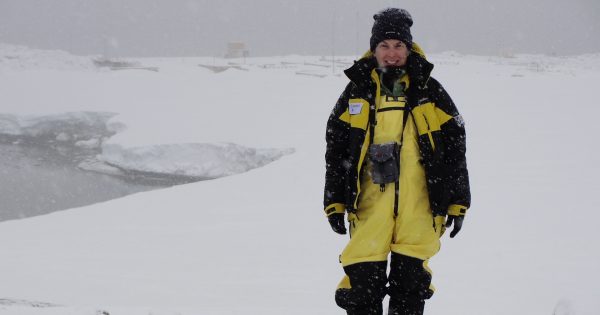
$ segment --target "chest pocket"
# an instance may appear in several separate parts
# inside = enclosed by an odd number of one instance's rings
[[[402,96],[398,97],[386,96],[382,96],[377,107],[376,116],[376,121],[374,143],[382,143],[393,142],[400,143],[401,135],[404,123],[404,112],[406,108],[406,99]]]

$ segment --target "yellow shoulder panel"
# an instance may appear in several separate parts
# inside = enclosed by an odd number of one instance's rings
[[[343,121],[347,123],[350,123],[350,117],[348,109],[346,109],[338,118]]]
[[[362,99],[350,99],[349,102],[348,118],[351,125],[351,127],[358,128],[366,130],[368,126],[369,114],[369,104],[366,100]]]
[[[440,130],[440,123],[435,112],[435,107],[433,103],[429,102],[416,106],[412,111],[414,119],[419,135],[422,135],[434,131]]]
[[[453,118],[451,115],[449,115],[438,107],[435,107],[435,112],[437,117],[439,121],[440,126],[442,125]]]

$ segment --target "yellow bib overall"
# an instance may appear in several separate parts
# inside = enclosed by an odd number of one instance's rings
[[[440,238],[444,230],[445,217],[439,216],[434,219],[430,208],[425,175],[417,142],[417,131],[411,114],[405,116],[406,102],[404,96],[396,97],[378,95],[376,99],[376,122],[373,143],[378,144],[392,142],[401,143],[400,156],[399,194],[397,208],[397,216],[394,212],[395,194],[395,183],[386,184],[384,192],[380,190],[380,185],[372,183],[371,174],[372,166],[370,161],[366,158],[360,184],[360,191],[357,212],[348,216],[351,238],[340,257],[340,261],[344,267],[358,263],[387,261],[391,252],[423,260],[423,268],[430,272],[426,262],[440,250]],[[351,288],[347,275],[337,288]],[[375,81],[379,85],[379,80]]]

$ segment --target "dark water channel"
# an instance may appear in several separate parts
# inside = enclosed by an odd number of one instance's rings
[[[134,174],[127,176],[113,176],[82,170],[77,167],[80,161],[91,156],[95,156],[98,152],[87,150],[21,141],[0,138],[0,221],[24,218],[92,204],[117,198],[138,192],[162,188],[193,181],[185,178],[160,178]]]

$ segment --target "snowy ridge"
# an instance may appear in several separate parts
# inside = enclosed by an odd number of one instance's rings
[[[595,71],[600,71],[600,65],[597,60],[600,60],[600,54],[588,54],[573,56],[550,56],[526,54],[520,54],[501,56],[489,56],[467,55],[451,51],[427,55],[428,59],[437,65],[457,65],[460,61],[465,62],[475,62],[483,64],[492,64],[511,67],[524,73],[532,73],[555,72],[573,74],[574,70]]]
[[[71,112],[62,114],[37,116],[33,115],[21,116],[9,114],[0,114],[0,136],[10,136],[21,139],[32,140],[39,143],[49,143],[56,142],[89,148],[99,148],[105,140],[124,128],[123,124],[107,122],[117,114],[108,112]]]
[[[62,70],[93,70],[97,69],[93,62],[92,58],[88,56],[76,56],[64,51],[58,50],[43,50],[33,49],[22,46],[0,43],[0,70],[4,69],[21,70],[45,69]]]
[[[187,144],[171,144],[129,148],[125,148],[119,145],[105,145],[101,154],[98,159],[112,166],[132,171],[186,176],[207,179],[222,177],[240,173],[263,166],[287,154],[293,153],[294,149],[254,149],[231,143],[213,144],[189,143]]]
[[[129,148],[118,144],[104,144],[108,139],[119,131],[125,130],[125,124],[108,121],[117,114],[105,112],[74,112],[54,115],[34,116],[20,116],[9,114],[0,114],[0,137],[7,137],[15,143],[23,141],[38,144],[58,144],[88,149],[96,149],[101,151],[95,158],[87,159],[80,163],[80,168],[87,170],[115,175],[122,175],[129,172],[148,173],[155,175],[172,175],[190,177],[201,179],[211,179],[240,173],[263,166],[287,154],[293,153],[294,149],[255,149],[231,143],[219,143],[215,144],[203,143],[163,144],[133,147]]]
[[[31,301],[26,300],[10,299],[0,299],[0,306],[22,306],[38,308],[43,307],[58,307],[59,305],[54,304],[45,302]]]

